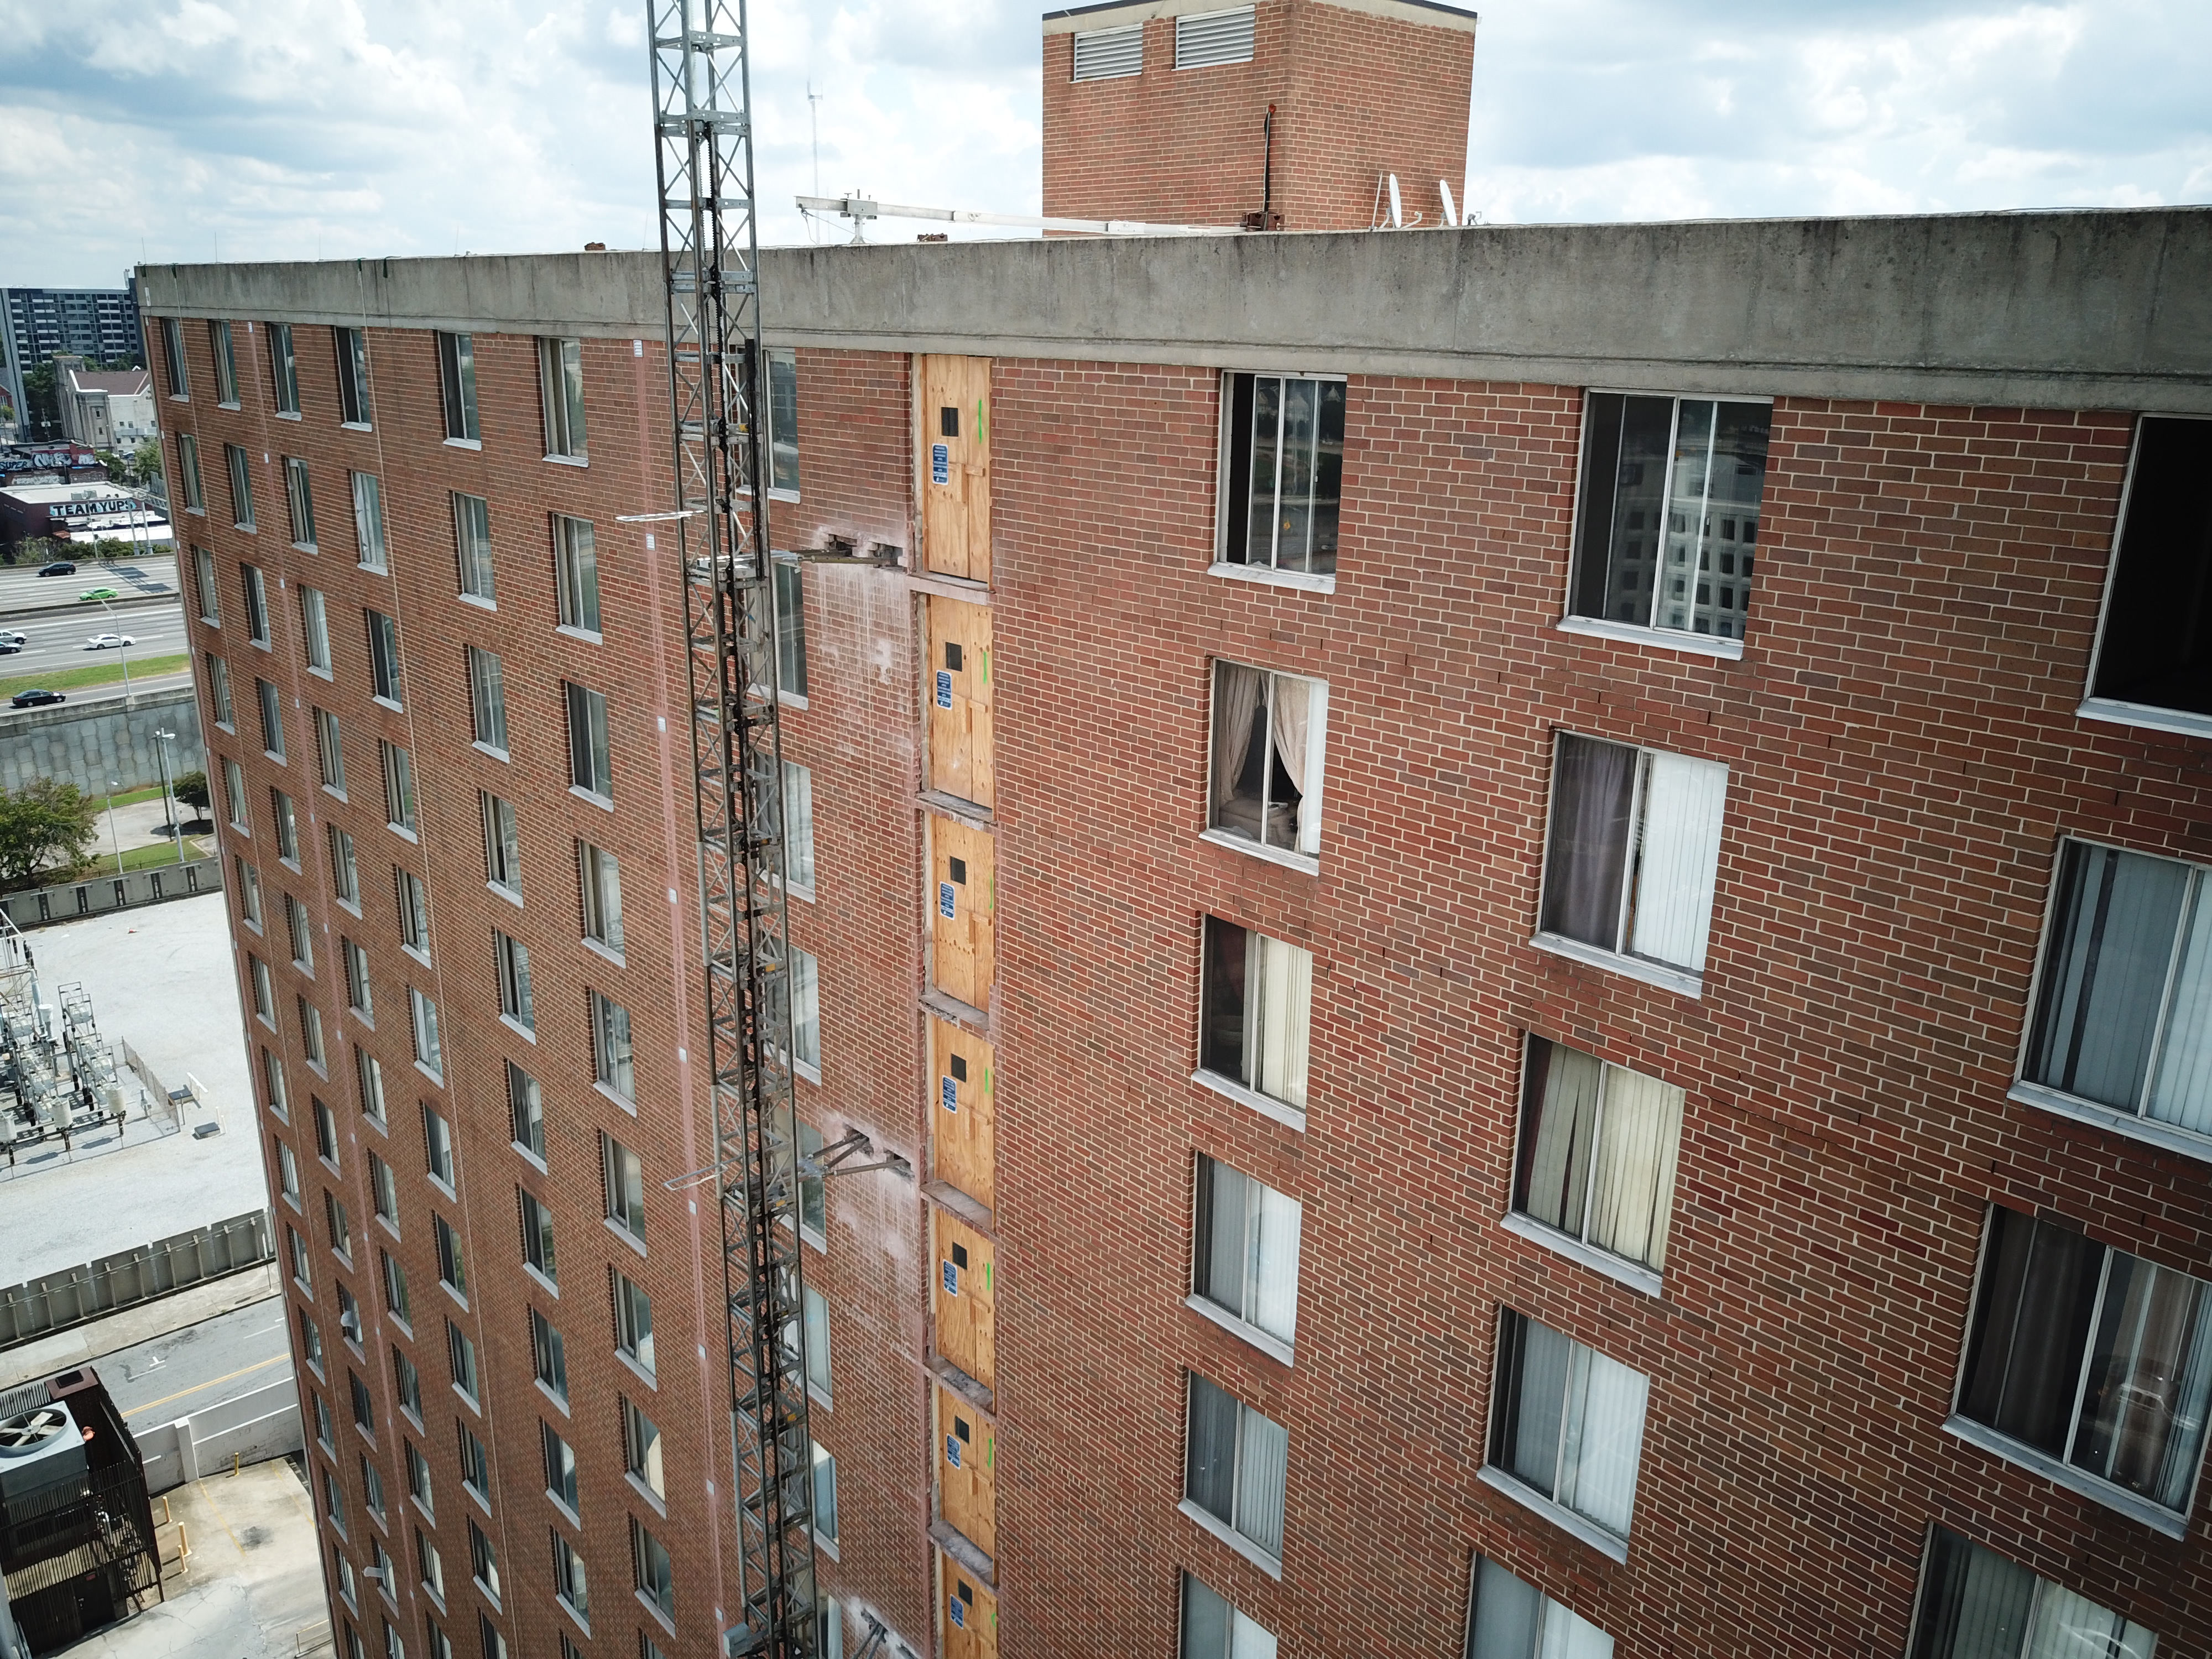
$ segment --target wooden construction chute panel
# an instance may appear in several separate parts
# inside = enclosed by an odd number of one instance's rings
[[[988,809],[994,806],[992,613],[989,607],[933,594],[927,598],[928,665],[926,690],[930,787]]]
[[[970,1006],[988,1012],[994,981],[995,849],[993,836],[934,814],[931,815],[933,980],[938,989]]]
[[[918,360],[919,411],[925,567],[929,571],[988,584],[991,578],[990,387],[991,358],[925,354]]]
[[[995,1209],[995,1114],[994,1050],[991,1042],[942,1020],[931,1018],[933,1102],[932,1119],[933,1177],[945,1182],[986,1207]]]
[[[990,1240],[942,1210],[933,1206],[936,1241],[933,1299],[938,1353],[987,1388],[995,1388],[994,1284],[995,1247]]]
[[[936,1389],[939,1437],[937,1459],[940,1513],[945,1520],[988,1555],[995,1555],[995,1427],[973,1405],[940,1383]]]
[[[939,1551],[942,1652],[946,1659],[997,1659],[997,1603],[995,1595],[985,1586],[979,1576],[970,1573],[942,1550]]]

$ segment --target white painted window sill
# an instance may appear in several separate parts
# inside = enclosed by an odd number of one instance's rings
[[[548,1166],[543,1157],[536,1151],[519,1140],[512,1140],[511,1146],[524,1160],[541,1173],[548,1172]]]
[[[2187,1516],[2178,1515],[2136,1493],[2014,1441],[1978,1422],[1954,1414],[1943,1424],[1945,1431],[2006,1462],[2034,1473],[2057,1484],[2125,1516],[2172,1539],[2185,1539],[2189,1529]]]
[[[627,967],[626,956],[621,951],[609,947],[597,939],[586,937],[581,940],[584,948],[594,955],[617,967]]]
[[[808,709],[810,706],[809,699],[805,695],[778,690],[778,701],[781,706],[802,711]]]
[[[1501,1218],[1501,1225],[1506,1230],[1646,1294],[1656,1297],[1662,1293],[1662,1275],[1656,1271],[1590,1245],[1524,1213],[1511,1211]]]
[[[401,947],[404,953],[409,956],[426,968],[432,966],[431,960],[428,951],[417,945],[404,943]]]
[[[2212,715],[2136,704],[2119,700],[2091,696],[2084,700],[2076,710],[2077,718],[2146,728],[2189,737],[2212,738]]]
[[[565,1597],[556,1595],[556,1603],[587,1639],[591,1635],[591,1627],[586,1618],[574,1608]]]
[[[1285,1104],[1233,1079],[1201,1069],[1192,1073],[1191,1081],[1303,1133],[1306,1127],[1306,1114],[1303,1109]]]
[[[508,750],[493,745],[478,738],[472,742],[471,747],[479,752],[504,763],[510,763],[511,757]]]
[[[558,1515],[580,1528],[582,1525],[580,1516],[566,1499],[549,1487],[545,1492],[546,1498]]]
[[[568,793],[611,813],[614,809],[614,804],[610,797],[588,789],[580,785],[571,784]]]
[[[1209,574],[1216,577],[1325,593],[1334,593],[1336,582],[1334,574],[1317,574],[1218,561],[1209,567]]]
[[[630,1355],[617,1349],[615,1354],[617,1360],[635,1376],[647,1387],[657,1392],[657,1379],[653,1372],[648,1371]]]
[[[556,635],[597,645],[604,642],[603,633],[568,624],[558,624],[555,629]]]
[[[334,684],[334,672],[328,665],[318,665],[311,663],[307,665],[307,672],[325,681]]]
[[[523,899],[519,892],[497,882],[488,880],[485,884],[489,891],[502,898],[517,908],[523,908]]]
[[[495,599],[464,592],[458,594],[457,598],[464,604],[488,612],[496,612],[497,607]]]
[[[836,1542],[817,1530],[812,1535],[817,1548],[833,1561],[841,1559]]]
[[[362,432],[368,432],[374,429],[372,423],[368,422],[341,422],[341,430]]]
[[[520,1020],[511,1015],[503,1013],[499,1017],[501,1024],[527,1042],[534,1045],[538,1040],[533,1027],[524,1024]]]
[[[442,441],[442,446],[471,451],[481,452],[483,447],[481,440],[449,436]]]
[[[536,1266],[526,1261],[522,1265],[526,1274],[548,1294],[557,1300],[560,1293],[557,1285]]]
[[[374,563],[365,561],[358,561],[356,568],[383,576],[388,576],[389,571],[388,564],[381,563]]]
[[[1500,1468],[1487,1464],[1478,1470],[1478,1479],[1558,1526],[1616,1562],[1625,1564],[1628,1558],[1627,1541],[1534,1489]]]
[[[298,410],[273,410],[273,418],[289,421],[298,422],[302,420],[302,416]]]
[[[533,1385],[544,1399],[554,1405],[565,1418],[570,1415],[568,1401],[563,1395],[557,1394],[540,1378],[533,1378]]]
[[[603,1218],[603,1225],[612,1234],[632,1249],[642,1259],[647,1256],[647,1246],[628,1227],[613,1217]]]
[[[471,1413],[480,1418],[483,1414],[482,1407],[478,1401],[457,1382],[450,1385],[453,1395],[468,1407]]]
[[[410,843],[418,843],[418,837],[415,830],[396,823],[387,822],[387,829],[398,836]]]
[[[1280,1582],[1283,1576],[1283,1564],[1279,1559],[1271,1554],[1187,1498],[1179,1501],[1178,1509],[1200,1527],[1272,1577]]]
[[[380,694],[373,694],[372,702],[377,705],[395,713],[404,713],[404,705],[397,699]]]
[[[1310,875],[1318,875],[1318,855],[1277,848],[1231,831],[1209,828],[1201,833],[1201,840]]]
[[[822,1072],[818,1066],[794,1059],[789,1063],[794,1075],[817,1087],[822,1085]]]
[[[587,456],[548,453],[542,458],[548,463],[581,469],[587,468],[589,464]]]
[[[2212,1138],[2154,1120],[2120,1111],[2022,1079],[2010,1086],[2007,1097],[2016,1103],[2030,1105],[2200,1161],[2212,1161]]]
[[[1539,933],[1529,942],[1540,950],[1692,998],[1701,998],[1703,975],[1652,963],[1555,934]]]
[[[665,1498],[655,1492],[632,1471],[625,1471],[625,1480],[632,1491],[658,1513],[665,1517],[667,1511]],[[580,1520],[576,1522],[580,1527]]]
[[[434,1069],[418,1060],[413,1062],[415,1069],[430,1081],[442,1088],[444,1082],[441,1072]]]
[[[637,1107],[635,1099],[623,1095],[603,1081],[596,1081],[593,1086],[596,1091],[613,1103],[624,1112],[634,1118],[637,1115]]]
[[[1288,1368],[1294,1364],[1292,1346],[1204,1297],[1194,1294],[1186,1297],[1184,1305]]]
[[[313,555],[319,553],[319,544],[314,543],[295,541],[291,544],[293,550]]]
[[[1698,635],[1604,619],[1568,616],[1558,621],[1554,628],[1561,631],[1721,659],[1735,660],[1741,659],[1745,647],[1741,641]]]

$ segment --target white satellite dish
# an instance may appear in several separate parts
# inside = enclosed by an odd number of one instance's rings
[[[1403,228],[1403,211],[1399,181],[1394,173],[1387,176],[1390,206],[1390,222],[1393,228]]]
[[[1460,222],[1456,206],[1454,197],[1448,182],[1439,179],[1438,185],[1443,212],[1444,222],[1449,226],[1457,226]]]

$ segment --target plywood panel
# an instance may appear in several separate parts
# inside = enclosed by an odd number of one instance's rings
[[[993,836],[933,814],[930,818],[933,878],[932,892],[933,983],[943,992],[974,1007],[988,1012],[994,976],[995,860]]]
[[[938,1433],[937,1461],[941,1516],[987,1554],[995,1555],[995,1428],[969,1403],[940,1383],[937,1389]]]
[[[991,505],[989,441],[991,358],[925,355],[919,359],[921,406],[919,412],[925,565],[930,571],[988,583],[991,574]]]
[[[940,1209],[933,1209],[937,1245],[933,1292],[938,1352],[987,1388],[994,1388],[994,1245],[982,1236]]]
[[[997,1659],[997,1607],[995,1595],[979,1581],[940,1550],[939,1553],[943,1650],[945,1659]]]
[[[928,663],[926,689],[931,787],[988,808],[994,806],[992,615],[989,607],[932,594],[927,600]]]
[[[995,1108],[993,1044],[946,1022],[932,1018],[932,1174],[988,1207],[995,1209]]]

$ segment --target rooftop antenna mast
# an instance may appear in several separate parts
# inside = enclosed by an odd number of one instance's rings
[[[673,511],[639,517],[669,522],[683,574],[700,860],[707,1048],[723,1245],[741,1616],[724,1635],[724,1653],[774,1659],[817,1659],[811,1443],[801,1324],[801,1276],[781,793],[777,667],[767,492],[745,487],[767,476],[754,174],[745,0],[647,0],[676,480]]]

